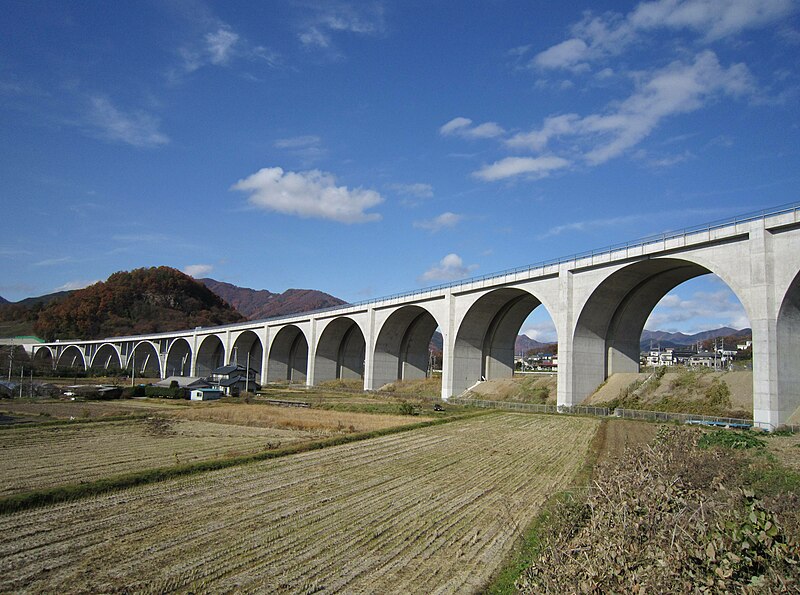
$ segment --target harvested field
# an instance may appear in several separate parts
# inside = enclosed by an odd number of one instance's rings
[[[429,420],[428,418],[393,415],[377,415],[353,412],[343,412],[254,404],[236,404],[214,403],[186,408],[171,414],[172,417],[187,420],[198,420],[246,426],[280,428],[313,432],[323,435],[339,432],[364,432]]]
[[[0,518],[0,591],[31,592],[197,591],[232,592],[369,592],[460,593],[480,590],[548,495],[568,485],[583,462],[598,421],[586,418],[492,414],[361,442],[173,480]]]
[[[39,421],[47,421],[51,419],[87,418],[91,419],[132,414],[143,414],[152,411],[168,410],[188,405],[188,402],[144,399],[129,400],[125,399],[108,401],[80,401],[46,400],[27,401],[9,400],[0,401],[0,411],[12,416],[21,416],[29,419],[33,416],[39,416]]]
[[[93,480],[127,472],[256,452],[315,437],[315,433],[293,430],[234,426],[209,422],[154,418],[119,421],[11,429],[0,432],[0,448],[4,456],[0,459],[0,497],[24,491]]]

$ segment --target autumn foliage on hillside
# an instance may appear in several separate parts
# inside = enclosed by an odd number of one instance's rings
[[[34,325],[37,335],[47,340],[62,338],[92,339],[123,335],[162,332],[223,324],[241,321],[245,318],[205,286],[177,270],[162,266],[115,273],[104,282],[100,282],[71,294],[63,300],[42,308]]]

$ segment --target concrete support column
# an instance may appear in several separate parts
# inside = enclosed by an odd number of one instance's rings
[[[442,379],[442,399],[447,400],[454,395],[453,379],[454,363],[454,359],[453,355],[455,338],[458,330],[456,316],[455,297],[449,290],[445,296],[446,306],[446,316],[444,321],[445,325],[441,329],[443,340]]]
[[[377,335],[375,331],[375,313],[374,308],[370,307],[367,316],[367,320],[365,342],[364,377],[364,390],[374,390],[373,360],[377,341]]]
[[[573,380],[575,360],[573,350],[573,341],[575,329],[572,278],[572,274],[566,266],[562,265],[559,271],[559,303],[561,307],[557,310],[551,313],[557,333],[558,347],[557,392],[557,405],[563,405],[570,406],[576,404],[573,386]]]
[[[190,377],[197,377],[198,346],[198,341],[196,329],[191,338],[191,356]]]
[[[753,360],[753,412],[755,425],[767,429],[773,429],[782,422],[779,389],[779,375],[777,319],[777,311],[774,281],[774,257],[772,253],[771,235],[765,230],[763,220],[752,223],[749,236],[750,270],[750,321],[753,334],[752,356]]]
[[[265,325],[259,334],[259,338],[262,344],[262,353],[261,370],[259,382],[263,387],[268,381],[268,362],[269,340],[269,328]]]
[[[317,322],[316,318],[312,318],[310,322],[310,342],[308,346],[308,355],[306,381],[306,386],[314,386],[315,382],[315,363],[318,344],[317,329]]]

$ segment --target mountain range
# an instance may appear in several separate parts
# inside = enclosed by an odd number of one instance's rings
[[[643,351],[650,349],[651,344],[655,347],[660,345],[661,348],[671,348],[690,347],[695,346],[698,342],[702,342],[722,337],[741,340],[750,339],[752,336],[752,330],[748,328],[737,330],[730,327],[721,327],[716,329],[705,331],[690,335],[679,332],[674,333],[663,331],[656,331],[644,330],[641,336],[640,346]]]
[[[346,303],[345,301],[323,292],[315,290],[299,289],[289,289],[281,293],[273,293],[267,290],[256,290],[242,287],[208,278],[198,279],[198,281],[224,300],[249,320],[255,320],[338,306]]]

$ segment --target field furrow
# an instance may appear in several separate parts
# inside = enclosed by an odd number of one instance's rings
[[[0,518],[0,591],[35,592],[195,591],[234,592],[466,592],[478,589],[502,561],[523,529],[549,494],[569,483],[583,460],[598,422],[591,419],[499,413],[233,468],[204,473]]]

